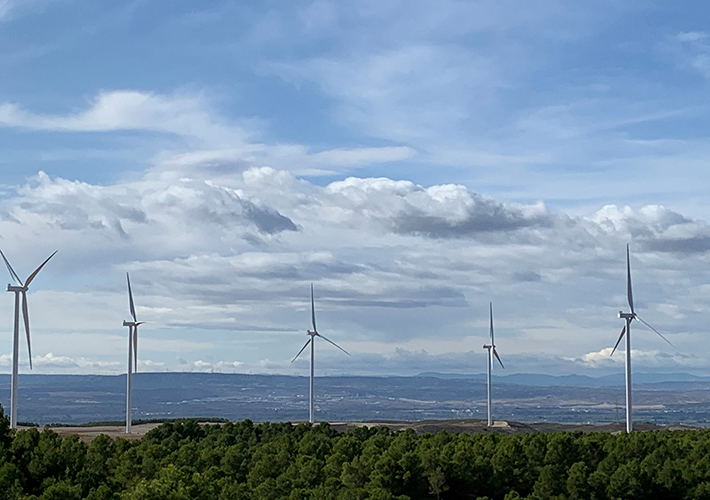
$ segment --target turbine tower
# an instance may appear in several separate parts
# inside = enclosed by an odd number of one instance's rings
[[[626,403],[626,432],[629,433],[633,431],[632,410],[631,364],[631,341],[630,336],[631,322],[636,319],[653,331],[669,344],[674,345],[653,327],[638,316],[634,309],[630,265],[629,245],[627,243],[627,298],[631,313],[618,312],[618,317],[625,320],[625,324],[622,329],[619,337],[612,351],[611,356],[613,356],[623,337],[626,336],[625,367]]]
[[[32,362],[28,305],[26,293],[30,284],[40,271],[57,252],[52,253],[35,271],[31,273],[24,283],[20,279],[12,267],[2,251],[0,253],[6,265],[10,275],[17,285],[8,284],[7,291],[15,293],[14,323],[13,338],[12,374],[11,387],[11,409],[10,414],[11,428],[17,428],[17,394],[19,350],[20,294],[22,298],[22,313],[25,329],[28,351],[30,369],[32,369]]]
[[[351,355],[344,349],[318,332],[316,326],[314,299],[313,285],[311,282],[311,290],[312,322],[313,330],[307,330],[307,334],[310,337],[302,348],[292,360],[292,364],[310,344],[310,352],[311,356],[310,363],[310,376],[309,399],[309,423],[315,423],[314,408],[314,345],[315,337],[319,337],[333,345],[349,356]]]
[[[125,433],[130,435],[131,431],[132,409],[132,376],[137,370],[138,331],[138,326],[144,323],[137,321],[129,274],[127,273],[127,280],[129,300],[129,308],[133,321],[123,321],[123,326],[129,327],[128,342],[127,384],[126,401],[126,424]]]
[[[492,312],[492,301],[489,305],[490,311],[490,345],[484,345],[483,348],[488,350],[487,365],[487,424],[489,427],[493,425],[492,414],[492,373],[493,357],[495,356],[502,368],[505,368],[497,352],[494,340],[493,315]]]

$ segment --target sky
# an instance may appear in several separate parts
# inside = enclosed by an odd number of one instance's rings
[[[626,244],[630,245],[636,311],[674,345],[634,321],[632,332],[634,370],[710,375],[710,222],[709,174],[710,7],[707,2],[510,0],[451,1],[251,2],[0,0],[0,247],[23,279],[53,251],[59,251],[32,283],[29,295],[34,373],[120,374],[126,370],[128,305],[125,273],[130,273],[139,321],[139,370],[308,374],[307,356],[290,362],[305,342],[310,322],[310,283],[314,285],[318,331],[351,353],[351,358],[319,338],[315,349],[318,375],[411,375],[423,372],[476,373],[485,372],[489,303],[493,303],[497,347],[508,373],[584,374],[599,376],[623,371],[623,352],[609,356],[624,323],[616,315],[626,309]],[[11,371],[13,294],[4,293],[0,303],[0,372]],[[29,374],[27,346],[22,341],[20,371]]]

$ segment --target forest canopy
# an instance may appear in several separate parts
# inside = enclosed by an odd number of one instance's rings
[[[521,499],[710,499],[710,431],[661,431],[614,435],[606,433],[542,433],[511,435],[485,434],[472,435],[441,432],[417,436],[412,430],[393,432],[385,427],[359,428],[340,434],[327,424],[254,423],[249,421],[204,426],[193,419],[164,423],[139,440],[114,439],[102,435],[85,444],[76,435],[62,438],[49,428],[12,431],[0,408],[0,499],[72,500],[86,498],[94,500],[271,499],[473,499],[506,500]]]

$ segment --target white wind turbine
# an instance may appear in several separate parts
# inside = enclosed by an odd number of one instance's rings
[[[633,430],[632,413],[631,364],[631,348],[630,331],[631,323],[635,318],[653,331],[669,344],[673,347],[673,344],[654,328],[642,319],[635,313],[633,301],[630,265],[629,245],[627,243],[627,298],[631,313],[618,312],[618,317],[625,320],[625,324],[611,354],[613,355],[625,334],[626,336],[625,367],[626,397],[626,430],[628,434]]]
[[[12,381],[11,379],[11,428],[15,429],[17,426],[17,394],[19,350],[19,330],[20,294],[22,297],[22,312],[25,329],[28,348],[29,361],[30,369],[32,369],[32,360],[30,336],[29,313],[26,293],[30,284],[40,271],[57,252],[52,253],[35,271],[31,273],[24,283],[20,279],[12,267],[2,251],[0,253],[6,265],[11,277],[18,285],[14,286],[8,283],[7,291],[15,293],[14,327],[13,336]]]
[[[137,371],[138,330],[138,326],[144,323],[137,321],[136,313],[133,298],[131,287],[129,274],[127,272],[127,280],[129,300],[129,308],[133,321],[123,321],[123,326],[129,327],[128,344],[127,384],[126,403],[126,423],[125,434],[131,434],[132,407],[132,374]]]
[[[309,339],[298,353],[292,360],[292,364],[308,346],[310,343],[310,352],[311,356],[310,363],[310,379],[309,402],[309,423],[315,423],[314,412],[314,345],[315,337],[317,336],[330,343],[342,351],[349,356],[351,355],[344,349],[318,332],[316,327],[313,285],[311,282],[311,293],[312,321],[313,331],[307,329],[307,333],[310,337]]]
[[[489,427],[493,425],[492,414],[492,373],[493,357],[495,356],[502,368],[505,368],[497,352],[494,340],[493,315],[492,314],[492,301],[489,305],[490,309],[490,345],[484,345],[483,348],[488,350],[487,365],[487,424]]]

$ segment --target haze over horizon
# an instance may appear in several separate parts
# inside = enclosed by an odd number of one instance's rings
[[[138,371],[211,371],[307,375],[308,359],[289,362],[304,343],[310,322],[309,285],[314,282],[319,330],[354,355],[349,359],[323,341],[316,345],[317,374],[409,375],[424,372],[483,373],[489,302],[493,301],[497,347],[509,373],[606,375],[623,371],[623,352],[609,356],[623,324],[615,315],[626,308],[625,247],[629,242],[637,312],[675,344],[675,349],[636,322],[632,333],[634,371],[709,374],[710,220],[707,93],[710,82],[710,34],[705,25],[710,9],[706,2],[601,2],[580,5],[559,1],[400,2],[215,2],[206,7],[189,2],[138,1],[108,5],[58,0],[0,0],[0,245],[22,279],[54,250],[60,250],[29,289],[35,373],[117,373],[125,372],[127,303],[125,273],[130,271],[141,330]],[[10,372],[12,293],[0,293],[0,373]],[[29,373],[26,346],[21,345],[21,373]]]

